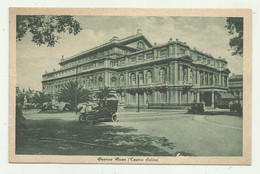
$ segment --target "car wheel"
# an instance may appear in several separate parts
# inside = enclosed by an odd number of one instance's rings
[[[93,124],[94,120],[94,117],[91,115],[87,115],[86,118],[86,123],[89,124]]]
[[[115,114],[113,114],[111,120],[112,118],[112,122],[118,122],[119,120],[118,121],[118,116]]]
[[[85,122],[86,120],[86,116],[82,114],[79,116],[79,122]]]

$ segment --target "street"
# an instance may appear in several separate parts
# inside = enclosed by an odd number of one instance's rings
[[[185,111],[161,110],[142,110],[138,113],[134,110],[130,110],[125,112],[118,112],[119,118],[119,122],[104,122],[100,124],[106,126],[129,128],[136,130],[130,133],[139,136],[144,135],[156,137],[161,137],[174,144],[174,148],[170,148],[166,146],[154,145],[171,155],[178,154],[185,156],[242,156],[242,137],[243,133],[242,126],[243,124],[242,117],[227,115],[220,115],[216,114],[212,115],[196,115],[186,114]],[[58,119],[69,122],[78,122],[78,117],[73,113],[39,113],[35,111],[24,111],[24,117],[28,120],[56,120]],[[123,135],[131,134],[128,132],[114,132],[118,135],[125,134]],[[83,125],[86,127],[90,125]]]

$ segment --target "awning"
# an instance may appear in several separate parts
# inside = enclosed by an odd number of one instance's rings
[[[233,100],[236,98],[230,93],[222,92],[218,92],[220,95],[222,99],[229,100]]]

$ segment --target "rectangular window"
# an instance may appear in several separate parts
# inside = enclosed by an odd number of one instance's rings
[[[131,57],[131,61],[132,63],[136,62],[136,57]]]
[[[180,49],[180,53],[181,55],[185,55],[185,49],[181,48]]]
[[[148,59],[152,59],[153,57],[153,53],[150,53],[146,55],[147,60]]]
[[[116,66],[117,64],[117,62],[115,61],[111,61],[110,64],[112,67]]]
[[[160,57],[167,56],[167,49],[161,49],[160,52]]]
[[[100,61],[99,63],[99,67],[104,66],[104,61]]]
[[[125,65],[125,60],[123,59],[120,60],[120,65]]]
[[[139,57],[138,55],[138,60],[143,60],[144,58],[143,54],[142,56],[141,54]]]

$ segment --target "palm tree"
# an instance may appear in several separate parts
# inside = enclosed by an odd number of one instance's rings
[[[58,100],[64,102],[68,102],[72,108],[76,110],[76,106],[78,103],[89,102],[91,99],[92,101],[91,93],[89,90],[85,89],[83,89],[83,86],[79,85],[78,82],[74,82],[72,81],[68,83],[67,83],[61,90],[58,97]]]
[[[100,91],[96,93],[95,97],[99,100],[105,100],[110,97],[114,97],[115,96],[111,94],[112,89],[108,87],[104,86],[106,87],[100,89]]]
[[[43,103],[47,102],[51,102],[51,96],[48,94],[43,93],[45,92],[37,92],[34,96],[34,102],[38,104],[42,107],[43,105]]]
[[[22,107],[24,104],[24,99],[26,95],[23,93],[20,92],[16,93],[16,104]]]

